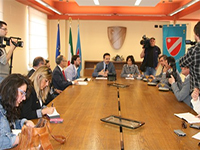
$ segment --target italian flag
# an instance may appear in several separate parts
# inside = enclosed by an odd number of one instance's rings
[[[69,36],[69,41],[68,54],[68,67],[70,65],[72,56],[73,56],[73,45],[72,38],[71,27],[70,25]]]

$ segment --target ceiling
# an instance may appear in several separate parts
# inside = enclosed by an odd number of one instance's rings
[[[41,0],[63,14],[59,15],[51,10],[43,6],[34,0],[15,0],[24,4],[35,8],[47,14],[49,19],[68,19],[71,17],[74,21],[75,19],[86,20],[164,20],[170,20],[177,21],[175,20],[196,21],[200,21],[200,0],[195,4],[191,6],[172,16],[169,16],[169,14],[180,8],[185,6],[185,5],[194,0],[142,0],[139,6],[134,6],[136,0],[99,0],[100,5],[96,6],[92,0]]]

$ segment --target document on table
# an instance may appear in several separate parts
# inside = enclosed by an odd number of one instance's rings
[[[134,78],[125,77],[127,78],[124,79],[130,80],[134,80]]]
[[[101,80],[107,80],[107,77],[96,77],[96,79]]]
[[[56,108],[54,108],[54,112],[51,114],[47,114],[47,115],[50,119],[55,118],[60,118],[60,114],[57,112]]]
[[[12,129],[12,133],[16,135],[20,135],[18,134],[21,133],[21,129]]]
[[[198,132],[198,133],[192,136],[192,138],[194,138],[198,140],[200,140],[200,132]]]
[[[90,82],[91,78],[78,78],[77,81],[83,81],[87,79],[88,82],[89,80]]]
[[[82,81],[78,81],[78,85],[88,85],[88,82]]]
[[[187,122],[191,124],[194,123],[200,123],[200,119],[196,117],[194,117],[196,116],[188,112],[186,113],[173,114],[176,116],[187,121]]]

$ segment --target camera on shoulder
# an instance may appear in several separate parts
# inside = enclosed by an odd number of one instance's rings
[[[142,39],[140,42],[141,45],[143,45],[143,48],[149,48],[150,46],[150,39],[148,37],[147,38],[145,34],[144,36],[143,34]]]

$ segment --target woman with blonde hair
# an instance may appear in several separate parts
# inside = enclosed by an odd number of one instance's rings
[[[30,78],[30,79],[32,82],[31,94],[30,95],[27,99],[27,100],[23,102],[23,105],[21,111],[21,117],[23,117],[29,119],[41,118],[44,115],[48,114],[52,114],[54,110],[54,107],[47,107],[44,105],[47,100],[47,97],[49,93],[50,89],[50,83],[52,76],[52,71],[46,66],[42,66],[36,70]]]

